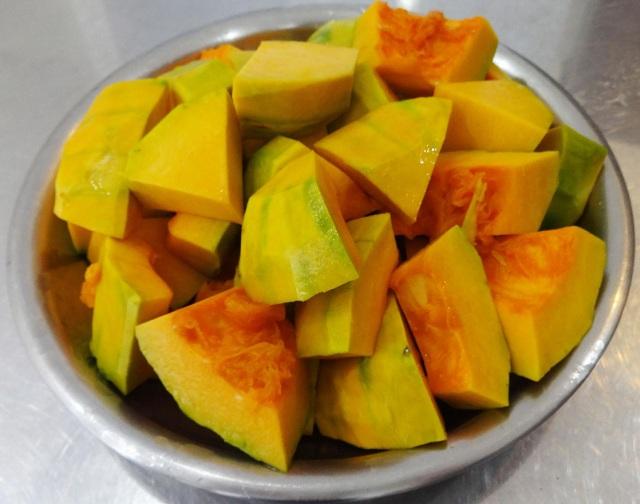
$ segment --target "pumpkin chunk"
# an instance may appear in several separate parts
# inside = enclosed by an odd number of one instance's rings
[[[95,303],[92,322],[91,352],[95,356],[98,369],[109,380],[125,395],[154,374],[142,355],[135,337],[135,326],[139,323],[158,317],[168,311],[172,293],[170,289],[151,266],[152,249],[145,243],[137,239],[118,240],[107,237],[104,242],[100,262],[100,274],[95,293]]]
[[[166,83],[172,92],[174,103],[185,103],[198,98],[212,91],[219,89],[225,89],[230,90],[236,72],[230,66],[219,60],[215,59],[209,59],[207,60],[196,60],[174,68],[168,72],[158,76],[159,80]]]
[[[372,197],[411,224],[415,220],[446,132],[450,110],[450,101],[434,98],[417,98],[387,104],[334,132],[316,143],[314,147],[320,154],[342,169]]]
[[[242,232],[239,270],[242,284],[253,299],[272,304],[294,301],[303,301],[321,292],[325,292],[357,278],[358,274],[359,257],[355,245],[340,211],[334,188],[327,172],[328,162],[310,152],[291,161],[249,199]]]
[[[308,37],[308,42],[333,46],[344,47],[351,47],[352,45],[356,21],[356,19],[338,19],[336,20],[331,20],[321,26]]]
[[[167,227],[169,219],[165,217],[155,217],[141,220],[131,233],[129,237],[145,242],[152,250],[151,263],[154,269],[167,284],[173,293],[170,306],[175,309],[185,305],[193,299],[200,287],[205,281],[205,277],[195,269],[170,251],[167,246]],[[99,263],[106,237],[97,233],[93,233],[90,239],[87,256],[91,263]]]
[[[468,150],[503,151],[533,151],[542,140],[553,120],[553,114],[546,104],[527,87],[515,81],[507,80],[484,81],[438,84],[433,96],[450,99],[453,105],[450,122],[443,148],[444,151]]]
[[[336,118],[349,107],[357,50],[350,48],[330,46],[311,43],[290,41],[263,41],[255,53],[237,75],[233,84],[233,100],[244,132],[255,135],[272,136],[279,134],[289,134],[304,135]]]
[[[240,223],[243,211],[241,149],[237,120],[229,96],[225,90],[217,90],[198,99],[178,106],[170,113],[131,151],[127,167],[130,188],[146,208],[188,213]]]
[[[357,21],[353,45],[360,49],[359,61],[368,63],[395,89],[405,94],[412,95],[430,94],[438,82],[451,82],[484,79],[496,49],[498,40],[487,20],[481,17],[458,20],[447,20],[441,12],[434,11],[424,16],[412,14],[403,9],[393,9],[383,2],[375,0]]]
[[[326,293],[316,295],[307,301],[296,306],[296,331],[298,355],[305,357],[368,356],[374,352],[375,340],[383,315],[390,275],[398,261],[398,253],[391,225],[389,214],[379,214],[350,221],[348,227],[357,247],[361,260],[361,266],[358,279]]]
[[[122,238],[129,232],[139,217],[140,212],[136,202],[130,196],[125,174],[127,155],[136,142],[168,111],[169,102],[166,86],[152,79],[143,79],[112,84],[102,90],[95,99],[82,121],[69,137],[64,145],[55,181],[55,194],[54,213],[63,220],[81,227],[107,235]]]
[[[372,67],[365,63],[358,63],[355,70],[351,104],[348,111],[330,125],[334,130],[356,120],[379,107],[387,104],[396,101],[396,97],[386,84]]]
[[[435,239],[454,225],[462,225],[479,183],[485,185],[480,198],[476,198],[475,225],[478,236],[489,236],[532,232],[538,230],[557,186],[558,153],[554,151],[535,153],[491,153],[478,151],[442,153],[438,159],[416,223],[411,226],[402,226],[401,222],[394,222],[395,232],[411,237],[424,234]]]
[[[217,273],[231,254],[238,241],[240,233],[240,226],[229,222],[181,213],[177,213],[168,223],[167,247],[175,254],[205,276],[211,277]]]
[[[378,336],[374,354],[370,357],[324,360],[320,362],[316,398],[316,422],[322,435],[342,440],[363,448],[387,449],[416,447],[423,444],[445,440],[446,434],[440,413],[427,385],[420,361],[393,294],[386,297],[386,307]]]
[[[559,183],[543,221],[542,228],[556,228],[574,224],[582,214],[607,155],[607,149],[601,145],[585,137],[567,125],[561,125],[550,130],[538,146],[538,150],[558,150],[560,155],[559,170]]]
[[[597,296],[603,277],[606,258],[605,242],[580,228],[572,226],[560,229],[500,238],[483,255],[483,261],[492,293],[511,353],[512,368],[514,373],[537,382],[578,344],[591,325]]]
[[[508,350],[479,256],[460,228],[455,226],[392,273],[391,286],[409,323],[425,362],[429,386],[434,395],[456,407],[467,408],[493,408],[507,406],[509,402],[508,389],[510,364]]]
[[[294,330],[285,317],[284,305],[270,306],[253,302],[242,289],[234,288],[139,326],[135,330],[142,351],[164,385],[186,415],[196,422],[216,432],[227,442],[255,458],[283,471],[287,470],[309,414],[310,387],[308,365],[296,357]]]

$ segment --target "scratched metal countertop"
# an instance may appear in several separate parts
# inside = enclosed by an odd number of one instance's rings
[[[6,292],[6,241],[9,219],[19,188],[36,153],[63,115],[98,82],[119,66],[169,38],[212,21],[247,11],[280,5],[301,4],[302,0],[287,1],[267,0],[201,1],[141,0],[134,2],[107,0],[0,0],[0,254],[3,266],[0,270],[0,499],[0,503],[97,503],[228,502],[228,498],[206,496],[171,482],[159,480],[119,459],[90,435],[57,400],[32,365],[13,325]],[[640,502],[640,330],[640,282],[635,281],[618,330],[598,366],[574,396],[544,424],[501,455],[443,483],[405,495],[401,502],[485,502],[489,503],[572,502]],[[640,209],[640,5],[637,0],[509,0],[406,1],[392,3],[419,12],[439,7],[451,18],[480,14],[490,19],[502,41],[543,68],[575,97],[605,134],[626,178],[636,217]]]

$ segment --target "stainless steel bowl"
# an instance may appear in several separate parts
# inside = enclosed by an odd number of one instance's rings
[[[280,499],[311,499],[366,498],[405,491],[441,480],[496,454],[539,425],[568,399],[592,370],[611,339],[625,303],[632,273],[634,234],[628,194],[617,162],[610,154],[581,224],[608,243],[608,265],[592,328],[577,349],[539,384],[521,383],[512,393],[513,402],[509,410],[488,412],[459,420],[447,443],[404,451],[364,452],[318,439],[305,440],[291,471],[284,475],[260,465],[189,423],[177,412],[174,404],[153,383],[125,400],[100,378],[84,354],[77,351],[58,314],[49,310],[41,284],[43,270],[70,260],[64,250],[64,228],[52,215],[52,182],[60,147],[65,137],[81,117],[98,89],[110,82],[150,75],[203,47],[231,41],[249,45],[264,37],[295,37],[328,19],[357,16],[358,10],[339,6],[302,7],[260,11],[217,22],[174,39],[115,71],[70,111],[53,132],[35,159],[19,197],[10,230],[8,286],[17,325],[33,358],[43,377],[71,411],[91,431],[118,454],[147,470],[198,488],[226,495]],[[511,75],[528,83],[554,110],[559,120],[606,144],[606,140],[574,100],[544,72],[508,48],[500,46],[495,61]],[[69,285],[69,303],[77,302],[74,286]]]

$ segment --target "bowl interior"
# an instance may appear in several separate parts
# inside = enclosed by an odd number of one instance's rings
[[[12,225],[10,249],[10,275],[16,319],[32,355],[44,377],[78,418],[114,451],[140,465],[198,487],[229,495],[274,498],[336,498],[369,497],[406,490],[437,481],[500,451],[547,418],[574,392],[596,363],[612,335],[620,315],[630,282],[633,248],[633,229],[627,192],[615,159],[610,155],[580,224],[607,242],[608,264],[594,323],[581,345],[538,384],[512,376],[510,409],[479,413],[461,412],[442,406],[450,437],[447,442],[405,451],[374,452],[362,450],[316,435],[302,438],[291,473],[281,474],[264,467],[225,443],[218,436],[187,419],[157,381],[148,382],[124,399],[99,375],[88,350],[91,312],[80,305],[78,298],[85,263],[74,254],[65,225],[52,215],[52,181],[61,144],[96,92],[92,91],[56,129],[36,159],[21,194]],[[169,42],[124,67],[101,83],[156,74],[178,62],[188,61],[197,49],[229,41],[244,48],[254,48],[262,39],[305,39],[311,27],[331,18],[355,16],[357,11],[341,7],[302,8],[264,11],[213,24]],[[576,103],[541,70],[505,47],[500,47],[495,61],[511,75],[526,82],[553,108],[558,122],[566,122],[588,136],[605,141]]]

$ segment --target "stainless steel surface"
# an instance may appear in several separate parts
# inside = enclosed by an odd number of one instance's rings
[[[0,119],[0,168],[6,181],[0,191],[3,216],[8,214],[27,167],[49,131],[79,97],[116,66],[173,34],[234,12],[265,6],[271,2],[236,2],[232,5],[184,2],[179,5],[141,2],[133,5],[94,2],[31,4],[27,2],[10,6],[0,5],[1,101],[4,113]],[[452,480],[411,495],[417,501],[447,501],[528,502],[532,500],[630,502],[640,494],[640,428],[637,394],[640,387],[640,371],[632,366],[640,356],[640,346],[633,336],[639,293],[634,285],[625,315],[609,349],[591,377],[567,405],[540,428],[493,461],[487,462]],[[2,313],[0,401],[0,500],[11,502],[124,502],[193,501],[204,496],[140,471],[131,471],[116,462],[57,404],[26,360],[11,323],[5,295],[2,291]],[[602,128],[624,171],[634,198],[637,186],[634,160],[638,155],[639,97],[637,84],[640,70],[637,33],[638,7],[634,2],[560,2],[515,3],[489,2],[462,2],[445,9],[452,17],[480,12],[491,18],[502,40],[530,57],[570,89]],[[426,10],[425,2],[403,2],[408,8]],[[2,236],[7,237],[8,220],[2,219]],[[3,267],[0,280],[7,283]],[[48,22],[55,13],[57,23]]]

